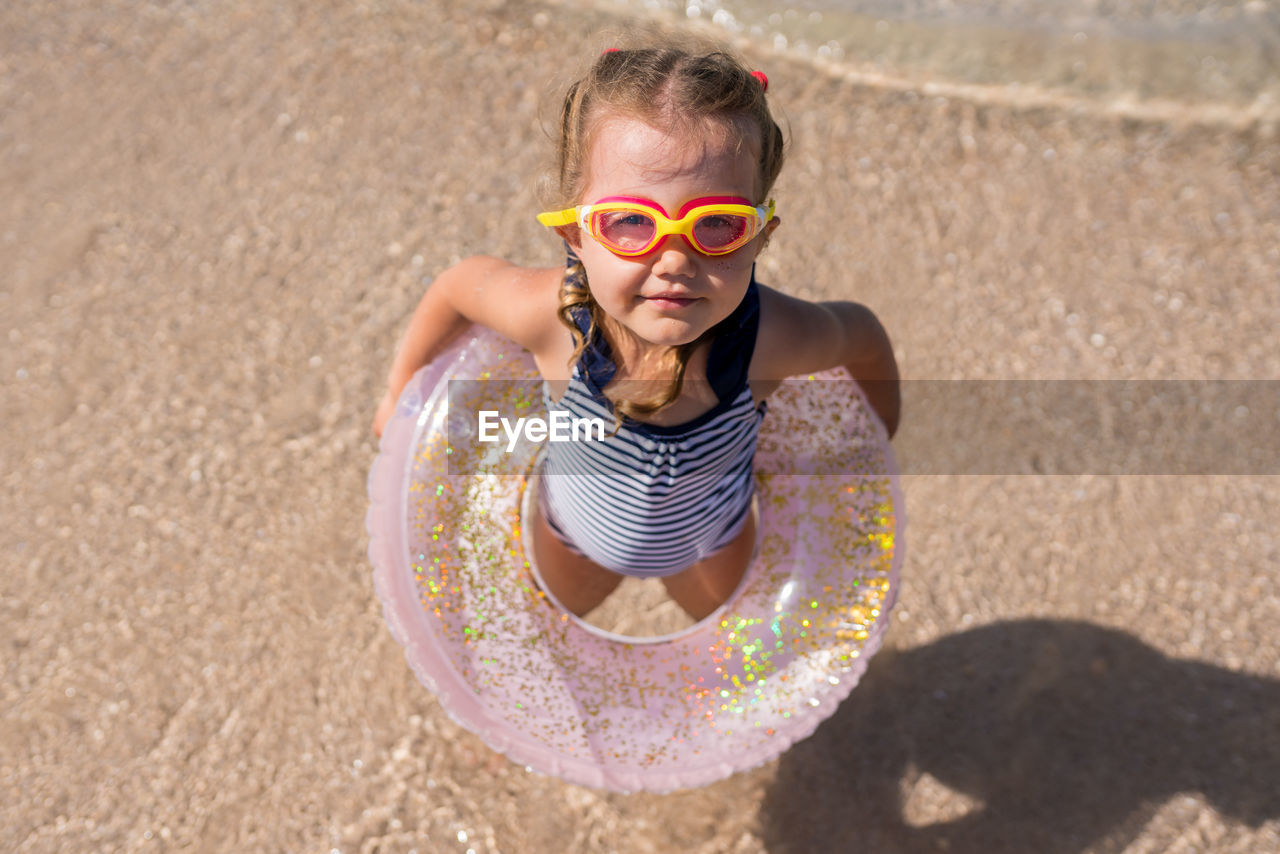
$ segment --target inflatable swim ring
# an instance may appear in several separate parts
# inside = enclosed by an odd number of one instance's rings
[[[466,440],[473,402],[459,400],[483,385],[521,415],[541,412],[541,382],[531,357],[495,333],[481,329],[420,370],[403,391],[368,479],[370,554],[385,618],[415,674],[455,721],[519,764],[570,782],[620,791],[664,791],[703,785],[772,759],[816,728],[852,690],[882,638],[896,594],[902,553],[903,506],[894,459],[882,426],[844,371],[784,383],[772,397],[757,444],[756,483],[762,529],[757,554],[738,590],[717,612],[684,631],[660,638],[626,638],[602,632],[555,607],[535,582],[523,544],[521,517],[526,478],[536,465],[538,446],[527,442],[513,450]],[[450,380],[504,380],[500,383],[457,383]]]

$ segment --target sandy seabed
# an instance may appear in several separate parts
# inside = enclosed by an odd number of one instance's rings
[[[774,763],[703,789],[661,796],[604,794],[525,772],[452,723],[410,673],[381,616],[364,550],[365,473],[377,450],[368,426],[398,334],[430,275],[473,252],[553,265],[558,248],[531,218],[549,147],[544,129],[566,75],[610,40],[615,18],[559,5],[452,2],[127,3],[121,1],[6,4],[0,15],[0,382],[5,429],[0,444],[0,668],[0,848],[7,851],[604,852],[1280,852],[1280,483],[1268,476],[915,476],[905,479],[911,523],[903,589],[887,648],[833,719]],[[804,296],[857,299],[874,307],[892,333],[906,377],[941,379],[1280,378],[1280,149],[1269,129],[1006,106],[852,84],[789,59],[754,53],[794,142],[777,194],[784,224],[760,264],[760,279]]]

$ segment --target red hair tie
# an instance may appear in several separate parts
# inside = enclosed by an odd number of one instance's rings
[[[616,48],[607,48],[602,51],[601,56],[614,52],[616,52],[620,49]]]
[[[767,92],[769,82],[767,76],[764,72],[756,70],[758,71],[752,71],[751,74],[760,84],[763,91]]]

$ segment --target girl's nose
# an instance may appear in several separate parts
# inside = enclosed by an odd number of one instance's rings
[[[654,275],[692,276],[696,270],[695,257],[698,253],[683,235],[669,235],[659,248],[653,266]]]

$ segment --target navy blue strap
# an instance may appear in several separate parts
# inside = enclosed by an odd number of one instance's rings
[[[755,278],[753,265],[751,282],[743,299],[733,313],[716,327],[715,334],[708,357],[707,368],[708,379],[719,400],[732,399],[748,380],[748,372],[756,342],[760,316],[759,288]]]

